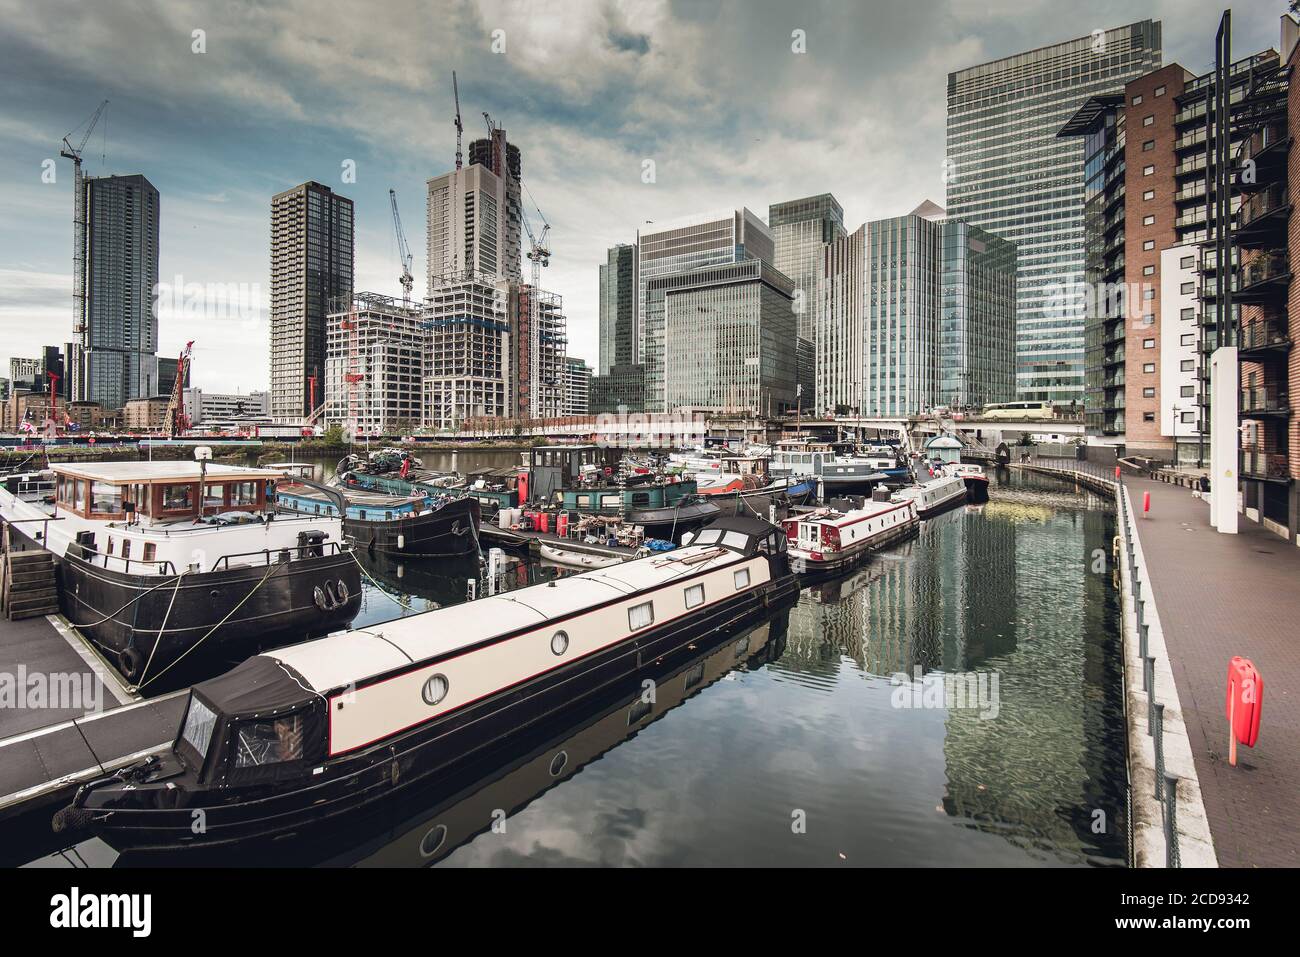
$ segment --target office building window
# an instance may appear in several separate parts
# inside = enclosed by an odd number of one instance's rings
[[[1156,345],[1156,340],[1153,338],[1147,338],[1143,340],[1143,349],[1154,349]]]
[[[1143,192],[1143,197],[1142,197],[1144,201],[1149,201],[1154,199],[1155,194],[1155,190],[1148,190]]]
[[[1143,166],[1142,175],[1145,176],[1153,175],[1155,171],[1155,167],[1152,163],[1152,165]]]
[[[1162,85],[1155,88],[1154,92],[1154,96],[1159,97],[1165,95],[1166,91],[1166,86]]]
[[[1143,118],[1142,125],[1146,127],[1152,126],[1154,122],[1154,115],[1149,115]]]
[[[1145,215],[1142,220],[1142,225],[1147,226],[1155,224],[1155,215]]]

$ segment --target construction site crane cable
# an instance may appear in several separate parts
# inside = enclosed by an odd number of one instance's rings
[[[395,190],[390,188],[389,192],[392,215],[402,272],[399,282],[403,290],[403,303],[406,307],[410,305],[414,281],[412,270],[413,258],[401,223]]]
[[[456,131],[456,142],[455,169],[460,170],[463,164],[462,141],[463,128],[459,103],[458,86],[456,73],[453,69],[453,90],[455,106],[455,113],[454,124]]]
[[[73,262],[74,334],[82,346],[86,347],[85,284],[85,254],[87,217],[82,162],[82,152],[109,102],[105,98],[85,122],[71,131],[63,138],[59,156],[73,160],[74,170],[74,253]],[[74,148],[71,139],[83,125],[86,129],[79,142]],[[103,149],[106,156],[106,135]],[[78,380],[75,376],[73,380],[75,386]]]

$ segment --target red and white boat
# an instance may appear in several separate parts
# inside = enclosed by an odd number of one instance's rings
[[[914,533],[920,524],[915,502],[866,501],[857,507],[845,510],[833,507],[822,507],[789,517],[782,524],[787,536],[789,557],[792,571],[804,575],[845,570],[859,563],[871,550],[881,548]]]
[[[983,468],[979,464],[958,462],[947,465],[946,470],[949,474],[963,479],[970,499],[977,502],[987,500],[989,484],[989,479]]]

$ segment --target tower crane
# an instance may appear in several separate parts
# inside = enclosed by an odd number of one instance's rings
[[[104,99],[85,124],[85,132],[78,144],[74,147],[69,139],[82,127],[75,128],[63,137],[60,157],[72,159],[74,166],[74,263],[73,267],[74,333],[84,347],[86,330],[85,311],[85,252],[87,216],[82,165],[82,152],[109,101]]]
[[[534,289],[540,288],[540,267],[549,266],[549,260],[551,253],[548,242],[550,226],[529,190],[528,194],[538,218],[541,222],[541,233],[536,233],[526,214],[520,214],[529,240],[530,248],[527,256],[531,264],[531,282]]]
[[[455,113],[454,124],[456,131],[456,145],[455,168],[460,171],[463,164],[462,141],[463,128],[459,103],[457,78],[455,70],[453,73],[453,89],[455,105]]]
[[[184,411],[183,396],[184,384],[191,358],[194,340],[187,342],[178,359],[176,376],[169,402],[164,414],[163,427],[167,439],[174,438],[189,428],[189,420]]]
[[[395,191],[390,188],[389,193],[394,227],[398,248],[398,253],[402,268],[402,273],[399,281],[403,291],[403,303],[405,307],[410,305],[414,279],[411,271],[413,260],[409,246],[402,227]]]

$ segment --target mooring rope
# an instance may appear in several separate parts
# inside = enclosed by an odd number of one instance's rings
[[[140,677],[143,680],[148,671],[160,644],[180,587],[180,582],[186,572],[182,571],[176,578],[176,583],[163,620],[157,634],[157,638],[155,641]]]
[[[271,564],[263,577],[243,599],[235,606],[215,625],[197,641],[191,645],[179,656],[148,681],[137,686],[137,690],[141,690],[148,684],[158,679],[177,664],[221,627],[266,583],[279,565]],[[157,640],[160,642],[162,638],[161,631]]]
[[[379,581],[375,579],[361,563],[357,557],[355,550],[349,550],[348,554],[350,555],[363,575],[382,593],[405,609],[413,612],[418,610],[412,606],[388,591]]]

